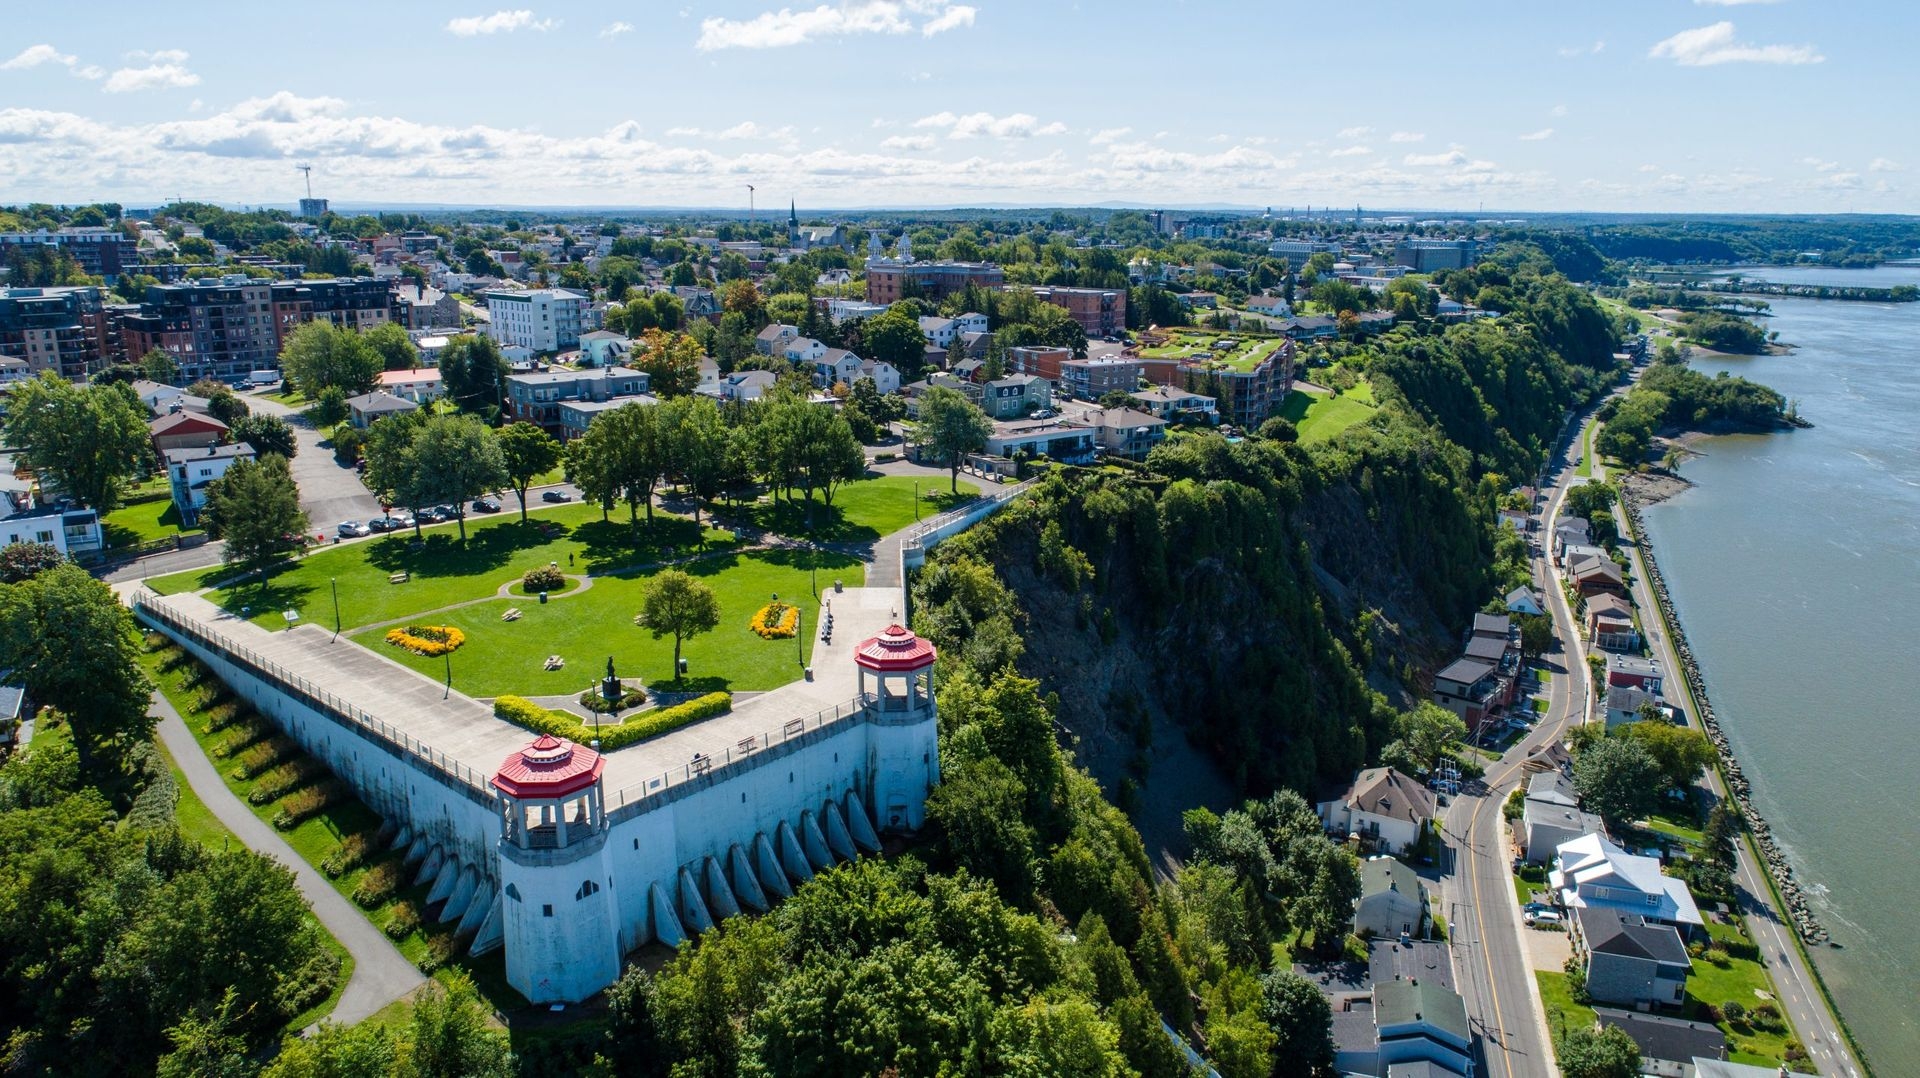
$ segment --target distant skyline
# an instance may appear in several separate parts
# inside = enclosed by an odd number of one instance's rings
[[[278,5],[33,5],[0,18],[0,203],[197,200],[290,207],[305,191],[296,164],[313,164],[314,194],[347,203],[746,208],[749,183],[760,211],[987,205],[1184,205],[1425,207],[1514,211],[1920,213],[1920,128],[1899,118],[1920,84],[1908,55],[1920,18],[1910,5],[1789,0],[1636,0],[1610,5],[1447,5],[881,0],[776,7],[765,0],[673,4],[469,3]]]

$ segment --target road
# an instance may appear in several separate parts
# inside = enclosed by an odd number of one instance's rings
[[[195,793],[213,814],[249,849],[272,858],[294,872],[297,886],[324,927],[347,949],[354,962],[352,974],[329,1019],[350,1025],[369,1016],[424,984],[425,977],[358,908],[336,891],[327,879],[300,857],[275,830],[258,818],[223,782],[178,713],[162,694],[153,694],[153,711],[160,718],[156,730]]]
[[[289,466],[300,492],[301,507],[308,513],[311,530],[331,536],[336,526],[343,520],[365,521],[384,514],[379,500],[367,490],[354,469],[337,463],[330,448],[322,447],[322,434],[295,409],[257,394],[248,394],[244,399],[255,414],[274,415],[285,419],[293,426],[298,450]]]

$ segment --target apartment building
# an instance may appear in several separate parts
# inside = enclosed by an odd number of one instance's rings
[[[1394,248],[1394,262],[1415,272],[1428,273],[1443,270],[1461,269],[1476,263],[1477,245],[1473,239],[1431,239],[1407,238],[1399,241]]]
[[[371,277],[274,282],[270,288],[277,348],[283,346],[288,335],[300,325],[312,321],[327,321],[339,328],[364,331],[395,319],[396,300],[390,281]]]
[[[276,366],[280,339],[274,323],[271,283],[237,274],[150,287],[137,312],[121,316],[120,334],[125,354],[135,360],[154,350],[171,355],[187,382],[203,377],[228,378]]]
[[[964,291],[970,285],[985,289],[996,289],[1004,284],[1004,273],[997,264],[953,261],[927,262],[904,262],[896,260],[875,260],[868,263],[866,269],[866,299],[869,304],[887,305],[912,295],[936,301]]]
[[[135,262],[135,245],[117,228],[98,226],[83,226],[48,230],[0,232],[0,248],[37,245],[57,248],[72,256],[85,273],[105,277],[110,284],[122,271],[123,264]]]
[[[82,379],[107,366],[109,333],[102,290],[91,286],[0,289],[0,352],[26,362],[29,373],[50,370],[68,379]]]
[[[1126,328],[1126,290],[1055,287],[1043,287],[1032,289],[1036,298],[1064,309],[1089,337],[1099,338],[1118,334]]]
[[[555,352],[577,346],[585,327],[588,299],[578,293],[563,289],[543,289],[530,291],[490,291],[485,293],[492,335],[504,345],[517,345],[539,352]]]
[[[1136,360],[1121,358],[1091,358],[1061,361],[1059,365],[1058,383],[1065,394],[1078,399],[1096,401],[1108,393],[1116,391],[1130,393],[1138,389],[1142,375],[1142,364]]]

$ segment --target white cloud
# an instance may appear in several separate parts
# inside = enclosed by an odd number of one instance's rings
[[[1551,127],[1547,127],[1539,130],[1518,136],[1519,141],[1544,141],[1552,137],[1555,129]]]
[[[1587,46],[1573,46],[1560,48],[1558,52],[1560,56],[1569,58],[1590,55],[1595,55],[1604,51],[1606,44],[1605,39],[1600,39]]]
[[[669,129],[664,133],[669,137],[696,137],[704,134],[703,130],[697,127],[678,126]]]
[[[880,144],[883,148],[904,150],[920,152],[931,150],[935,144],[935,139],[929,135],[909,136],[900,135],[887,137]]]
[[[1660,171],[1660,167],[1656,164],[1648,163],[1639,166],[1638,171],[1644,173],[1652,173]]]
[[[1406,131],[1395,131],[1389,137],[1389,141],[1395,143],[1417,143],[1423,141],[1426,137],[1425,133]]]
[[[915,120],[911,126],[915,128],[945,128],[950,139],[965,139],[985,136],[1002,139],[1017,139],[1060,134],[1066,131],[1065,124],[1056,121],[1044,125],[1032,114],[1014,113],[998,117],[984,111],[960,115],[947,110]]]
[[[1809,166],[1822,173],[1829,173],[1838,171],[1840,167],[1839,163],[1835,161],[1828,161],[1811,156],[1801,158],[1801,163]]]
[[[704,51],[739,48],[757,49],[786,47],[824,38],[868,34],[906,34],[916,29],[913,16],[930,16],[916,28],[926,37],[973,24],[978,10],[968,5],[947,3],[942,0],[847,0],[839,5],[822,4],[806,11],[783,8],[740,20],[717,17],[703,19],[695,48]]]
[[[1722,21],[1711,25],[1683,31],[1657,43],[1649,50],[1648,57],[1673,59],[1680,66],[1713,66],[1726,63],[1745,62],[1791,65],[1821,63],[1825,58],[1813,45],[1756,45],[1736,40],[1734,23]]]
[[[1121,127],[1100,129],[1089,140],[1090,144],[1095,145],[1109,144],[1131,133],[1133,129],[1125,126]]]
[[[1855,172],[1836,172],[1827,176],[1824,182],[1827,186],[1839,189],[1851,190],[1859,187],[1861,176]]]
[[[1363,145],[1353,145],[1328,152],[1328,157],[1338,158],[1369,155],[1373,152],[1370,147]]]
[[[132,59],[147,61],[147,66],[121,68],[113,72],[102,88],[105,93],[121,93],[194,86],[201,82],[200,76],[186,68],[187,52],[180,50],[161,50],[154,52],[134,52],[129,54]]]
[[[1338,137],[1344,140],[1353,140],[1367,137],[1372,134],[1374,129],[1369,126],[1352,126],[1338,131]]]
[[[1900,172],[1904,171],[1903,165],[1884,157],[1875,157],[1869,165],[1869,171],[1876,172]]]
[[[634,32],[635,28],[631,23],[620,21],[615,21],[601,30],[597,36],[604,39]]]
[[[1562,104],[1554,106],[1549,113],[1552,117],[1563,117],[1567,115],[1568,111],[1567,106]]]
[[[105,76],[105,70],[97,65],[80,65],[76,56],[69,54],[62,54],[51,44],[37,44],[28,47],[0,65],[0,70],[27,70],[49,63],[64,67],[75,77],[91,80],[97,80]]]
[[[664,133],[669,137],[693,137],[723,141],[775,141],[793,143],[796,129],[791,124],[772,129],[749,119],[723,129],[711,130],[695,126],[677,126],[669,129]]]
[[[1464,153],[1457,149],[1453,149],[1446,152],[1430,154],[1409,154],[1404,157],[1403,163],[1410,166],[1448,166],[1465,164],[1469,161]]]
[[[457,36],[467,37],[517,31],[523,29],[548,31],[558,24],[552,19],[536,20],[533,11],[525,9],[495,11],[491,15],[459,17],[449,20],[444,29]]]

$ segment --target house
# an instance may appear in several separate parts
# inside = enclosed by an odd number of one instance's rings
[[[1250,312],[1276,318],[1287,319],[1292,317],[1292,310],[1285,298],[1277,295],[1263,294],[1248,297],[1244,306]]]
[[[1663,692],[1664,679],[1661,665],[1657,659],[1641,655],[1616,653],[1607,655],[1607,675],[1606,682],[1609,687],[1620,687],[1635,688],[1659,697]]]
[[[438,399],[444,394],[442,371],[432,368],[413,370],[384,371],[376,381],[379,389],[394,396],[412,401],[417,404],[426,404]]]
[[[1463,1001],[1457,993],[1432,981],[1398,980],[1374,985],[1373,1007],[1377,1037],[1378,1074],[1394,1078],[1418,1071],[1401,1069],[1424,1064],[1436,1065],[1442,1074],[1471,1076],[1474,1068],[1472,1036]]]
[[[917,319],[919,327],[928,344],[945,350],[953,341],[956,331],[953,319],[934,316],[922,316]]]
[[[1057,418],[995,421],[993,433],[986,440],[985,451],[990,456],[1012,458],[1044,456],[1063,463],[1078,464],[1091,463],[1095,458],[1096,443],[1094,433],[1085,426],[1069,423]]]
[[[1291,340],[1326,340],[1338,337],[1338,322],[1330,316],[1319,315],[1293,318],[1282,325],[1281,332]]]
[[[984,380],[981,376],[981,372],[985,369],[986,363],[981,359],[965,358],[951,362],[948,367],[947,372],[957,377],[976,384]]]
[[[356,428],[365,429],[379,419],[389,415],[414,411],[420,406],[417,402],[380,390],[375,390],[368,393],[350,398],[346,401],[349,411],[349,421]]]
[[[1575,957],[1585,963],[1587,990],[1596,1002],[1618,1004],[1629,1008],[1678,1007],[1685,1002],[1685,985],[1692,965],[1685,944],[1673,926],[1647,923],[1640,915],[1609,908],[1587,907],[1574,912],[1571,935]]]
[[[1052,403],[1051,384],[1047,379],[1028,374],[1014,374],[982,385],[981,407],[994,419],[1010,419],[1050,408]]]
[[[1361,894],[1356,903],[1353,923],[1355,934],[1389,937],[1404,935],[1415,937],[1424,935],[1427,912],[1426,898],[1418,877],[1410,867],[1392,856],[1376,856],[1361,862]]]
[[[762,370],[737,371],[720,380],[720,396],[724,401],[749,401],[759,399],[777,384],[777,376],[774,372]]]
[[[1543,865],[1551,861],[1559,847],[1584,835],[1604,831],[1604,823],[1598,816],[1581,810],[1571,781],[1563,771],[1557,768],[1532,774],[1528,782],[1518,836],[1526,862]]]
[[[99,550],[104,546],[98,512],[90,508],[68,507],[40,502],[31,481],[16,478],[8,466],[0,476],[0,547],[26,542],[46,544],[53,547],[63,556],[73,556]]]
[[[1547,613],[1538,593],[1525,586],[1520,586],[1509,592],[1505,598],[1506,608],[1510,615],[1543,616]]]
[[[1370,839],[1379,848],[1390,851],[1406,851],[1433,822],[1436,806],[1434,794],[1419,783],[1389,766],[1361,770],[1347,791],[1335,798],[1318,804],[1316,810],[1326,828],[1337,835],[1358,834]]]
[[[1531,530],[1533,521],[1531,514],[1523,510],[1506,508],[1498,511],[1497,516],[1498,523],[1503,527],[1509,528],[1524,536]]]
[[[1782,1072],[1782,1068],[1774,1066],[1760,1066],[1739,1063],[1713,1058],[1696,1056],[1691,1061],[1694,1078],[1788,1078]]]
[[[648,406],[658,404],[658,399],[645,393],[599,400],[567,400],[559,402],[556,412],[560,429],[560,440],[565,442],[584,435],[593,420],[603,413],[631,404]]]
[[[883,395],[893,394],[901,389],[901,377],[898,369],[886,361],[874,360],[861,360],[857,374],[859,378],[871,378],[875,384],[876,391]]]
[[[1576,562],[1588,558],[1594,558],[1610,560],[1611,554],[1604,548],[1593,544],[1568,541],[1562,546],[1559,563],[1562,567],[1570,569]]]
[[[145,379],[136,379],[131,384],[135,393],[150,412],[156,415],[164,414],[170,410],[164,402],[185,397],[185,391],[180,388]]]
[[[1626,595],[1626,583],[1623,569],[1610,558],[1589,556],[1582,556],[1571,564],[1568,570],[1568,576],[1581,596],[1589,596],[1606,593],[1622,596]]]
[[[1684,934],[1704,922],[1684,881],[1661,874],[1658,859],[1625,852],[1600,833],[1590,833],[1558,847],[1548,884],[1560,894],[1560,904],[1571,910],[1586,908],[1610,908],[1639,915],[1654,923],[1671,924]]]
[[[992,333],[983,331],[968,331],[956,333],[955,344],[946,349],[950,363],[957,355],[966,359],[985,360],[992,342]]]
[[[1198,418],[1210,424],[1219,422],[1216,398],[1163,385],[1156,385],[1147,389],[1134,391],[1130,394],[1139,409],[1162,419],[1171,420],[1183,417]]]
[[[1476,737],[1497,709],[1505,704],[1511,679],[1501,677],[1499,664],[1464,656],[1436,673],[1433,688],[1435,702],[1457,714]]]
[[[557,437],[562,436],[566,429],[559,412],[559,404],[570,401],[602,401],[635,397],[648,392],[651,378],[643,372],[625,367],[615,366],[596,370],[578,371],[559,369],[537,372],[511,374],[507,377],[508,409],[513,418],[535,423]]]
[[[601,368],[623,365],[631,356],[633,351],[632,339],[624,334],[606,330],[594,330],[580,335],[580,365],[584,367]]]
[[[1166,421],[1148,413],[1128,408],[1087,409],[1068,416],[1068,422],[1092,428],[1096,434],[1096,441],[1102,452],[1135,460],[1145,460],[1147,453],[1166,438]]]
[[[837,384],[845,384],[849,386],[860,377],[862,358],[844,349],[828,348],[812,363],[812,379],[817,387],[830,388]]]
[[[1620,1028],[1639,1046],[1641,1053],[1641,1074],[1681,1077],[1694,1058],[1721,1059],[1728,1053],[1724,1035],[1713,1025],[1666,1016],[1604,1007],[1594,1007],[1598,1029]]]
[[[803,364],[812,364],[825,355],[828,350],[824,343],[812,338],[796,337],[787,340],[781,348],[779,354],[793,362]]]
[[[1108,357],[1104,358],[1065,360],[1060,363],[1059,387],[1066,395],[1083,400],[1097,401],[1110,392],[1130,393],[1139,388],[1142,379],[1143,365],[1134,359]]]
[[[1676,711],[1655,694],[1636,687],[1611,685],[1606,688],[1605,701],[1605,717],[1608,728],[1628,723],[1640,721],[1644,718],[1642,708],[1650,704],[1661,718],[1668,722],[1676,721]]]
[[[238,460],[255,460],[257,455],[252,446],[243,442],[238,444],[190,449],[173,449],[163,453],[173,500],[183,526],[191,527],[197,524],[200,511],[206,506],[206,487],[221,476]]]
[[[1632,604],[1625,598],[1609,593],[1593,595],[1586,603],[1586,622],[1590,640],[1593,646],[1604,650],[1629,652],[1638,650],[1643,644],[1635,624]]]
[[[1556,564],[1561,563],[1564,547],[1569,543],[1584,545],[1591,543],[1590,523],[1584,518],[1569,516],[1561,516],[1555,521],[1550,548],[1550,553]]]
[[[778,323],[773,323],[760,330],[755,339],[755,350],[764,355],[773,355],[782,353],[787,342],[794,340],[800,335],[797,326]]]
[[[816,276],[816,287],[835,287],[847,284],[852,281],[852,275],[850,270],[843,268],[833,268],[820,273]]]
[[[174,449],[201,449],[225,441],[229,431],[228,425],[210,416],[189,410],[182,410],[164,415],[149,422],[149,433],[156,452],[162,455]]]

